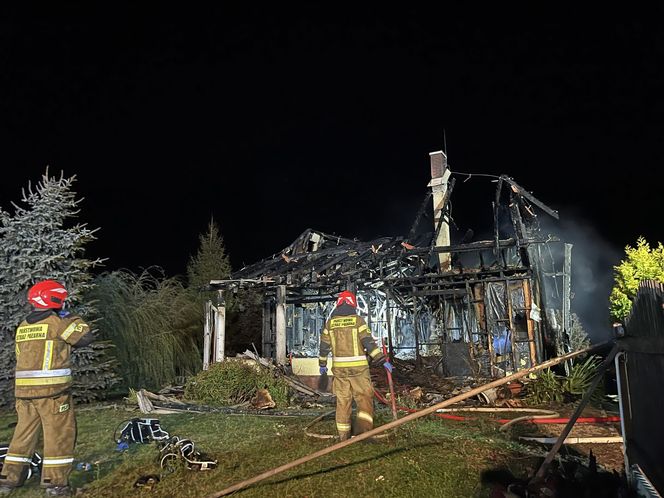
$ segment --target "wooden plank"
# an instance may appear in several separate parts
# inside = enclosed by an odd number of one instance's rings
[[[532,308],[532,294],[529,280],[523,280],[522,282],[524,297],[524,302],[526,317],[527,333],[529,342],[531,365],[537,364],[538,362],[535,341],[534,322],[531,318],[530,315]]]

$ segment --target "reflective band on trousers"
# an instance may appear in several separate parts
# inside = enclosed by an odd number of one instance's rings
[[[358,411],[357,417],[360,419],[373,423],[373,418],[369,413],[362,411]]]
[[[42,378],[46,377],[67,376],[71,376],[71,369],[67,368],[68,369],[44,370],[30,370],[16,371],[15,378]]]
[[[5,458],[5,462],[10,463],[8,462],[23,463],[29,463],[31,462],[31,458],[14,456],[8,454]]]
[[[73,457],[69,458],[44,458],[42,462],[43,466],[52,466],[67,465],[73,463],[74,459]]]

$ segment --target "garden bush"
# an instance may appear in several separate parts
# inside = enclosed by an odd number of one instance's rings
[[[289,389],[287,383],[282,379],[274,376],[270,371],[243,360],[235,359],[228,359],[225,361],[212,364],[208,370],[202,371],[188,380],[185,386],[185,398],[212,405],[223,406],[241,404],[250,401],[255,394],[257,389],[266,388],[277,405],[281,407],[287,406],[289,401]]]

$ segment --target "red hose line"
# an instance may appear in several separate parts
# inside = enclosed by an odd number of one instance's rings
[[[580,417],[575,421],[578,423],[603,423],[620,422],[620,416],[608,416],[606,417]],[[566,424],[569,420],[569,418],[537,418],[528,420],[529,422],[539,424]],[[442,413],[434,413],[433,415],[440,418],[459,421],[473,420],[473,418]],[[391,404],[376,390],[373,391],[377,399],[382,403],[389,406]],[[397,405],[398,409],[405,412],[412,413],[419,411],[417,410]],[[512,421],[509,419],[499,419],[495,421],[502,424]]]

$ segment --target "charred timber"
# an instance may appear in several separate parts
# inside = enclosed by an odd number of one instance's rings
[[[505,175],[501,175],[500,179],[508,183],[512,186],[516,193],[524,197],[544,211],[548,214],[556,219],[559,219],[559,215],[558,212],[550,208],[536,198],[522,187],[516,183],[513,179]]]

